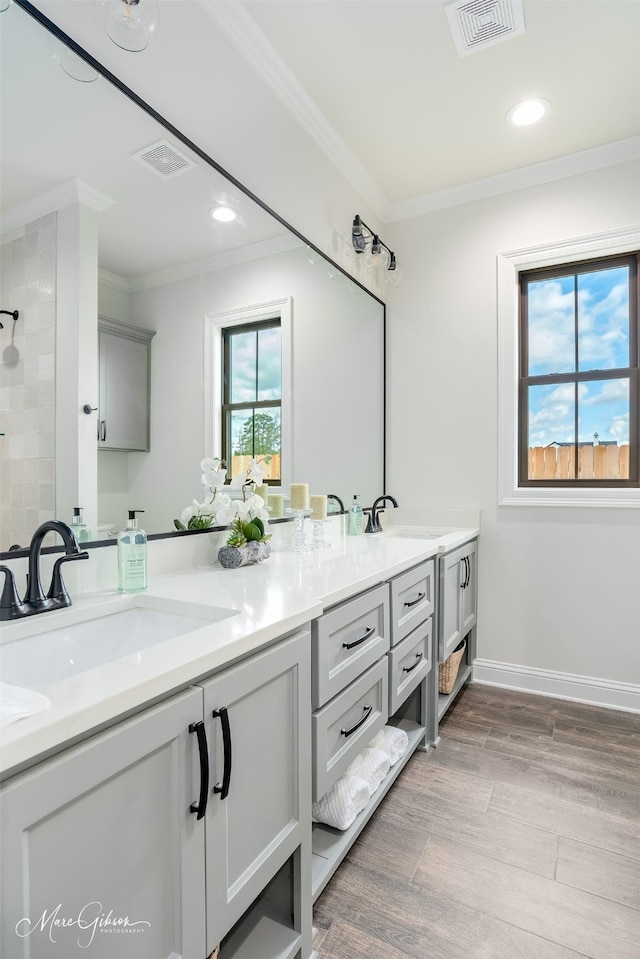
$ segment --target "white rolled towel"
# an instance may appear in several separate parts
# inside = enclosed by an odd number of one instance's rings
[[[359,755],[346,770],[346,775],[357,776],[366,781],[370,790],[370,795],[374,794],[387,774],[391,765],[389,756],[381,750],[368,745]]]
[[[366,781],[356,776],[343,775],[336,782],[320,800],[312,805],[312,821],[319,822],[340,830],[347,830],[368,802],[370,797],[369,787]]]
[[[389,756],[391,767],[402,758],[408,749],[408,735],[404,730],[387,724],[374,738],[369,745],[383,752]]]
[[[46,696],[31,690],[0,681],[0,726],[4,727],[15,722],[20,719],[26,718],[51,707],[51,702]]]

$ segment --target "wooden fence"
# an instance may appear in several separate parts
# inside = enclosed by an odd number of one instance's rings
[[[265,466],[264,480],[275,479],[279,480],[281,478],[280,467],[281,454],[272,454],[269,464],[261,464]],[[244,471],[250,466],[252,457],[249,455],[233,455],[232,460],[232,468],[227,474],[231,476],[235,476]],[[262,458],[258,456],[259,462]]]
[[[585,445],[578,446],[578,479],[629,479],[629,445]],[[529,479],[545,480],[564,479],[573,479],[575,466],[575,446],[553,446],[529,448],[528,467]]]

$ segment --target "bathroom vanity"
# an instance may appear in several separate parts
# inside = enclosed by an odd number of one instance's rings
[[[126,643],[107,661],[89,668],[66,663],[56,684],[36,687],[51,699],[51,709],[3,729],[1,812],[3,826],[2,955],[64,958],[91,938],[91,954],[104,959],[157,959],[171,956],[204,959],[221,943],[221,959],[309,959],[312,955],[312,904],[414,750],[428,744],[439,707],[434,696],[438,637],[437,565],[452,551],[473,541],[478,531],[470,528],[441,539],[410,539],[387,533],[357,538],[338,536],[322,557],[275,548],[267,564],[230,571],[214,566],[154,577],[146,594],[124,597],[109,590],[79,597],[71,608],[10,625],[3,633],[0,649],[36,639],[58,646],[61,631],[87,627],[133,609],[174,616],[188,631],[128,652]],[[311,823],[311,800],[322,795],[387,721],[408,732],[409,750],[390,772],[350,830],[342,832]]]

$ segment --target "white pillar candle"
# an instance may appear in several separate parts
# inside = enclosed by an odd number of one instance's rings
[[[311,495],[310,502],[312,511],[311,516],[311,521],[324,521],[327,517],[327,495]]]
[[[264,501],[266,506],[268,499],[268,488],[267,484],[263,484],[255,487],[254,490],[254,494],[259,495]]]
[[[270,493],[268,497],[268,505],[270,508],[270,519],[281,518],[284,514],[284,494]]]
[[[300,483],[301,484],[292,484],[290,488],[290,506],[292,510],[305,510],[309,508],[309,485]]]

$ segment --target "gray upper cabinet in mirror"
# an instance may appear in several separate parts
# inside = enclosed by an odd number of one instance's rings
[[[285,351],[287,428],[283,438],[283,493],[291,482],[309,482],[312,492],[336,492],[346,501],[358,492],[366,505],[384,490],[384,305],[311,251],[304,240],[207,161],[198,150],[102,76],[80,83],[59,67],[61,42],[15,3],[0,16],[1,88],[2,309],[20,310],[20,319],[0,330],[0,394],[2,398],[0,550],[26,546],[35,527],[46,517],[70,520],[74,506],[80,505],[97,540],[108,527],[122,527],[128,508],[144,509],[144,527],[151,533],[170,533],[173,520],[193,498],[201,498],[200,459],[219,453],[216,411],[221,375],[216,337],[221,319],[281,312],[289,324],[290,337]],[[98,406],[98,315],[155,332],[151,342],[150,450],[141,452],[97,450],[97,412],[83,413],[83,405]],[[184,170],[170,175],[153,169],[136,155],[154,145],[176,152]],[[240,215],[233,224],[215,224],[208,211],[219,202],[231,203]]]

